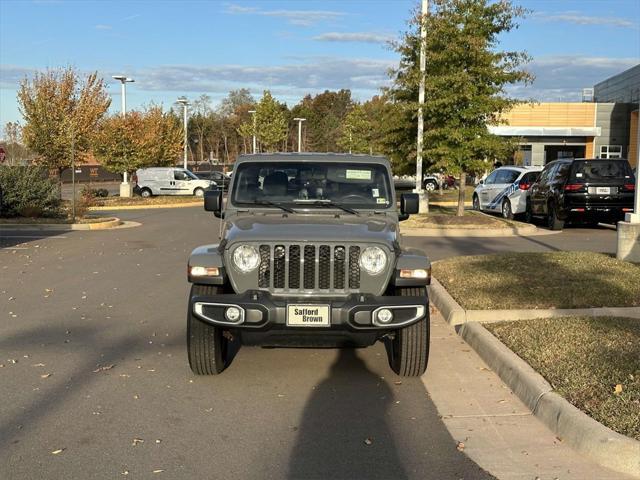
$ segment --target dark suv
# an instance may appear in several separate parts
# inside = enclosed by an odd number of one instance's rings
[[[526,220],[531,221],[535,217],[546,218],[547,226],[553,230],[559,230],[563,228],[565,221],[593,224],[600,222],[616,222],[623,219],[625,213],[633,211],[635,184],[634,174],[627,160],[621,159],[560,159],[547,164],[536,182],[532,185],[527,203]]]

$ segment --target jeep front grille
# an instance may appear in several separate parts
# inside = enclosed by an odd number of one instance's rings
[[[359,265],[360,251],[360,246],[326,245],[276,245],[259,245],[260,263],[258,271],[258,287],[285,291],[294,290],[306,291],[313,290],[327,291],[336,290],[356,289],[360,288],[360,269]]]

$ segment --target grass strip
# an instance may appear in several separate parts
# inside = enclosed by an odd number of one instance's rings
[[[433,265],[433,274],[464,309],[522,309],[555,308],[623,307],[640,306],[640,265],[622,261],[608,254],[588,252],[546,252],[542,253],[511,253],[491,255],[456,257],[438,262]]]
[[[515,322],[506,322],[484,325],[487,329],[545,378],[555,390],[572,404],[599,422],[619,433],[640,441],[640,320],[610,317],[589,318],[573,317],[574,318],[526,320]]]

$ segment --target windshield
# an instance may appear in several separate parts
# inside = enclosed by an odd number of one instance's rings
[[[575,161],[573,166],[572,177],[572,181],[579,183],[601,182],[627,180],[633,179],[633,173],[628,162],[621,160],[590,160],[586,161]]]
[[[383,165],[359,163],[355,164],[322,162],[313,164],[300,162],[257,162],[240,164],[237,168],[235,174],[232,203],[241,206],[258,205],[265,206],[269,203],[289,206],[294,208],[325,209],[332,206],[354,209],[384,209],[391,206],[392,197],[387,170]]]

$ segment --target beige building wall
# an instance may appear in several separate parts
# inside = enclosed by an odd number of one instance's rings
[[[554,103],[524,104],[518,105],[502,116],[508,126],[571,127],[595,127],[595,115],[596,103],[577,103],[565,102],[563,103]]]

